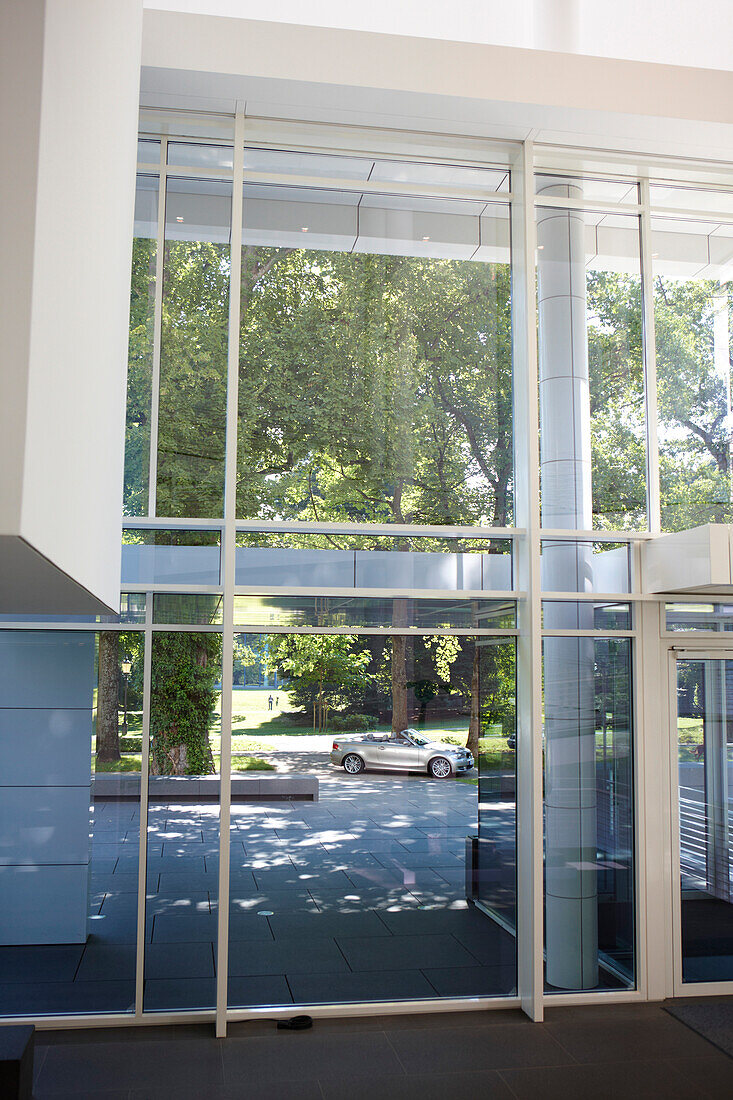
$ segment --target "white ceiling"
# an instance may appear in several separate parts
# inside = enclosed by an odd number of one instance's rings
[[[144,0],[144,6],[150,9],[259,20],[563,52],[704,68],[733,69],[733,4],[728,0],[674,0],[592,0],[460,0],[452,5],[443,0],[360,0]]]

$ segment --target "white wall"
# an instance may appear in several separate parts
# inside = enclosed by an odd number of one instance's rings
[[[54,565],[68,596],[78,585],[82,604],[91,596],[110,606],[118,604],[127,333],[142,12],[141,0],[27,0],[22,4],[4,4],[0,13],[2,157],[2,290],[0,304],[3,336],[2,395],[0,402],[0,534],[14,538]],[[18,548],[3,562],[3,592],[12,591],[11,563],[19,561]],[[44,584],[49,584],[54,572],[44,568]],[[55,603],[51,583],[47,609]],[[20,611],[31,608],[2,606],[3,610]],[[26,574],[36,559],[28,554]]]

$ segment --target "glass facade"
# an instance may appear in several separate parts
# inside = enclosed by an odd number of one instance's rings
[[[179,129],[177,138],[141,138],[132,270],[120,616],[3,618],[0,706],[2,881],[9,883],[2,920],[0,1014],[176,1013],[515,996],[520,989],[522,890],[543,895],[543,996],[635,991],[644,968],[637,928],[636,739],[641,606],[639,544],[651,533],[730,519],[730,254],[733,214],[726,195],[625,178],[535,171],[536,268],[529,273],[513,244],[523,204],[506,156],[403,154],[378,143],[373,153],[334,150],[247,144],[243,168],[230,141]],[[691,660],[680,671],[680,770],[698,832],[681,834],[683,916],[718,882],[723,841],[703,874],[699,845],[725,818],[721,788],[710,794],[713,728],[706,714],[714,691]],[[536,282],[538,365],[529,400],[539,405],[539,500],[522,500],[530,480],[527,440],[519,437],[522,294]],[[707,603],[667,602],[660,631],[727,632],[729,605],[712,595]],[[723,950],[702,916],[682,942],[685,981],[701,981]],[[523,804],[542,788],[543,859],[522,867]],[[19,914],[46,881],[61,901],[42,929],[23,930]],[[21,806],[33,744],[44,763],[34,797]],[[21,711],[17,685],[41,680],[36,711]],[[528,545],[538,558],[539,591],[526,584]],[[74,666],[66,680],[45,669],[48,656]],[[524,704],[534,689],[542,705],[529,725]],[[25,831],[23,815],[64,829]]]

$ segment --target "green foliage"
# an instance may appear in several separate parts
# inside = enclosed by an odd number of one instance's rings
[[[329,717],[329,724],[334,731],[353,731],[355,732],[366,731],[372,728],[374,724],[374,720],[372,716],[363,714],[343,714],[335,712]]]
[[[353,693],[362,693],[369,679],[367,671],[370,661],[370,654],[362,650],[359,637],[344,635],[283,635],[278,638],[272,637],[271,656],[277,668],[288,681],[291,704],[305,709],[306,714],[312,715],[318,729],[327,729],[329,712],[343,710],[349,705]]]
[[[209,739],[209,731],[213,722],[216,699],[215,685],[220,675],[221,649],[221,635],[209,633],[184,632],[180,633],[156,633],[153,638],[151,693],[151,771],[155,774],[207,774],[215,771]]]

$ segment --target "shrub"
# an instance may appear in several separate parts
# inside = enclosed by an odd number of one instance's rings
[[[362,714],[344,714],[332,713],[328,719],[328,726],[335,731],[365,731],[371,728],[374,724],[374,719],[368,715]]]

